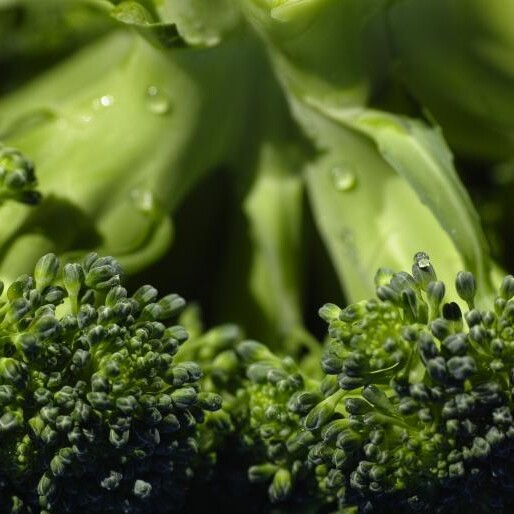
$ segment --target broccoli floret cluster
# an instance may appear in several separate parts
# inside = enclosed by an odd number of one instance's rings
[[[455,283],[459,302],[445,301],[446,286],[438,280],[426,253],[415,255],[412,274],[382,269],[376,274],[377,298],[340,308],[328,303],[319,312],[329,325],[329,335],[321,363],[325,376],[319,380],[310,379],[289,357],[279,358],[259,342],[215,339],[200,346],[206,360],[206,381],[208,390],[217,390],[224,397],[223,410],[209,415],[227,421],[227,439],[217,438],[217,451],[224,444],[246,464],[249,481],[266,483],[272,504],[294,498],[296,512],[328,512],[336,508],[338,513],[425,512],[451,513],[468,511],[472,504],[474,512],[509,512],[514,506],[505,491],[514,490],[514,430],[512,393],[514,381],[514,277],[504,278],[491,311],[475,307],[476,285],[472,273],[458,272]]]
[[[301,418],[323,398],[319,390],[319,382],[306,377],[291,357],[278,357],[265,345],[253,340],[244,340],[240,331],[234,326],[227,325],[218,327],[202,334],[179,349],[177,359],[187,358],[199,363],[204,371],[201,381],[202,390],[215,391],[223,397],[222,409],[207,413],[205,422],[198,426],[200,453],[204,458],[201,483],[195,482],[194,497],[200,490],[208,497],[210,487],[213,498],[203,502],[195,498],[193,512],[214,504],[218,510],[237,509],[236,505],[247,505],[248,495],[255,498],[255,505],[247,506],[251,512],[316,512],[316,508],[325,502],[325,498],[320,498],[316,480],[307,462],[307,446],[315,437],[301,425]],[[225,490],[224,499],[218,497],[219,490]]]
[[[474,512],[509,511],[513,506],[506,494],[497,494],[496,490],[513,490],[514,433],[512,391],[514,380],[514,278],[510,275],[503,280],[492,310],[481,310],[474,306],[476,287],[472,273],[460,272],[456,278],[456,291],[468,308],[464,315],[456,302],[444,303],[445,285],[439,282],[426,254],[420,253],[415,256],[412,274],[378,270],[376,281],[378,298],[340,309],[334,305],[325,305],[320,314],[329,324],[330,341],[322,361],[324,372],[337,378],[338,387],[316,407],[317,421],[310,426],[321,440],[309,450],[311,464],[326,468],[321,486],[338,497],[341,508],[353,506],[359,512],[388,512],[392,509],[408,512],[461,512],[472,506]]]
[[[183,327],[168,323],[184,308],[185,300],[174,294],[159,298],[157,289],[144,285],[131,296],[120,284],[121,269],[114,259],[90,254],[80,263],[61,264],[55,255],[49,254],[39,259],[33,274],[19,277],[2,296],[0,302],[0,512],[12,513],[110,512],[114,513],[169,512],[179,509],[193,471],[192,464],[197,453],[196,425],[203,421],[205,412],[220,408],[221,399],[217,394],[199,391],[200,366],[191,362],[174,363],[174,355],[188,336]]]
[[[40,202],[41,198],[41,194],[35,190],[37,183],[34,166],[34,163],[18,150],[4,145],[0,143],[0,202],[11,200],[30,205],[34,205]]]

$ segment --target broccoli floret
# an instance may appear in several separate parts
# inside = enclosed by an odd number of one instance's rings
[[[37,184],[33,162],[15,148],[8,147],[0,143],[0,202],[12,200],[29,205],[34,205],[40,202],[41,194],[35,188]]]
[[[503,280],[491,310],[481,310],[474,307],[476,287],[473,275],[467,272],[458,272],[455,285],[461,302],[469,307],[463,314],[458,302],[444,302],[445,285],[439,282],[426,254],[420,253],[415,256],[411,274],[380,269],[376,276],[377,298],[340,309],[334,305],[325,305],[319,313],[329,324],[330,341],[321,364],[327,375],[337,377],[338,387],[308,414],[305,420],[317,436],[320,441],[309,450],[309,458],[313,465],[325,466],[320,486],[339,498],[340,506],[357,505],[359,512],[388,512],[392,509],[409,512],[459,512],[473,505],[473,512],[507,511],[513,506],[506,493],[514,487],[514,476],[511,469],[514,428],[512,420],[512,379],[514,368],[514,332],[512,326],[514,279],[510,275]]]
[[[503,280],[490,311],[476,308],[477,285],[471,272],[458,272],[455,282],[457,301],[445,301],[445,285],[438,278],[427,254],[420,252],[415,256],[411,274],[381,268],[375,277],[377,297],[341,308],[328,303],[319,312],[328,323],[329,336],[321,362],[324,378],[312,380],[288,357],[280,358],[260,343],[227,336],[229,332],[218,329],[189,347],[199,350],[188,356],[206,366],[204,381],[208,390],[218,391],[224,398],[222,410],[206,416],[216,422],[206,423],[199,429],[217,436],[208,438],[211,464],[219,460],[218,471],[233,465],[232,474],[240,481],[245,469],[251,482],[266,484],[270,501],[300,512],[323,513],[335,508],[341,513],[390,512],[463,512],[473,505],[473,512],[508,512],[514,507],[507,493],[514,487],[512,470],[514,430],[512,414],[512,385],[514,374],[514,278],[510,275]],[[216,484],[216,469],[210,479]],[[221,437],[220,425],[226,429]]]
[[[48,254],[39,260],[32,275],[23,275],[10,285],[0,302],[0,511],[53,513],[72,512],[170,512],[179,509],[193,471],[192,464],[197,455],[196,425],[204,419],[205,411],[216,411],[222,399],[212,392],[200,392],[198,381],[202,372],[197,364],[185,361],[175,364],[172,358],[188,335],[181,326],[168,324],[186,305],[181,297],[174,294],[159,298],[157,289],[144,285],[131,296],[120,284],[121,268],[114,259],[90,254],[81,262],[70,262],[62,266],[56,255]]]

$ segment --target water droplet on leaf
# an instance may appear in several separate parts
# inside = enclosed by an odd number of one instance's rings
[[[167,95],[160,90],[157,86],[149,86],[146,93],[147,97],[148,108],[152,113],[161,115],[166,114],[171,110],[171,102]]]
[[[354,171],[351,166],[346,164],[338,165],[332,167],[330,171],[334,185],[338,191],[349,191],[355,188],[357,183],[357,179]]]

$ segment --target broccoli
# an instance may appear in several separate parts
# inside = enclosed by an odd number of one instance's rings
[[[38,261],[32,275],[22,275],[7,288],[1,300],[0,415],[0,511],[5,513],[24,512],[58,513],[69,512],[167,512],[179,510],[189,482],[197,452],[196,425],[202,422],[206,412],[219,409],[221,398],[214,393],[199,391],[200,366],[192,362],[175,363],[173,356],[188,337],[183,327],[169,323],[184,307],[185,301],[175,293],[159,298],[156,288],[142,285],[131,297],[120,284],[121,267],[114,259],[90,254],[81,262],[69,262],[63,265],[54,254],[47,254]]]
[[[66,512],[177,512],[195,514],[204,510],[307,514],[386,512],[446,512],[511,510],[510,442],[513,437],[511,394],[514,279],[500,269],[508,264],[507,236],[490,231],[508,219],[511,186],[485,193],[467,187],[474,172],[494,172],[480,182],[512,184],[509,34],[507,0],[461,2],[370,0],[9,0],[0,4],[0,280],[0,446],[0,512],[59,514]],[[175,295],[161,297],[151,284],[180,291],[192,304]],[[429,51],[448,54],[448,41],[455,42],[447,59],[421,59]],[[479,216],[470,194],[488,196]],[[474,30],[469,38],[461,23],[461,9]]]
[[[324,375],[312,378],[288,357],[280,358],[259,342],[244,339],[233,327],[218,328],[198,338],[189,348],[185,345],[178,351],[204,364],[206,390],[217,391],[223,398],[222,411],[207,414],[207,422],[199,428],[209,434],[202,450],[232,469],[233,481],[240,481],[245,469],[250,482],[267,486],[271,504],[283,503],[294,512],[329,512],[330,507],[342,513],[389,512],[465,512],[472,504],[474,512],[509,512],[514,507],[508,493],[514,485],[512,470],[514,427],[512,415],[513,325],[514,277],[505,276],[488,310],[476,307],[477,286],[473,274],[462,270],[455,278],[457,301],[447,301],[445,284],[439,280],[426,252],[416,253],[411,274],[382,268],[375,274],[376,298],[341,307],[328,303],[320,309],[320,315],[328,324],[328,338],[320,362]]]

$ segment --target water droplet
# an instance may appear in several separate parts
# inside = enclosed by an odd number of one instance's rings
[[[155,201],[153,193],[151,191],[144,189],[133,189],[130,194],[133,202],[137,209],[143,212],[148,213],[152,212],[155,207]]]
[[[171,102],[167,95],[160,90],[157,86],[149,86],[147,89],[147,99],[149,110],[155,114],[159,114],[160,115],[168,113],[171,109]]]
[[[357,183],[357,179],[354,171],[351,166],[346,164],[338,165],[332,167],[330,171],[334,185],[338,191],[349,191],[355,188]]]
[[[114,102],[114,97],[111,95],[105,95],[100,98],[100,104],[105,107],[111,106]]]
[[[107,94],[107,95],[100,96],[102,97],[96,99],[92,102],[92,106],[95,111],[104,107],[109,107],[113,105],[115,101],[115,99],[113,95]]]

